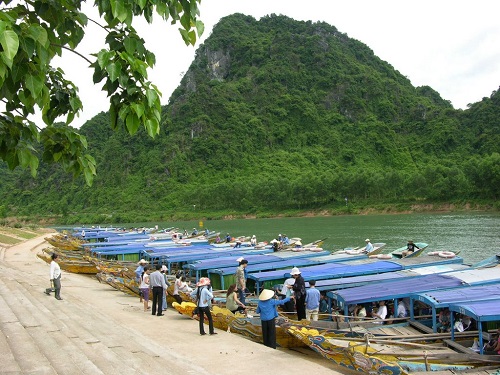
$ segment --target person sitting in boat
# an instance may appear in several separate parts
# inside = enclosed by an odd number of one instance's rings
[[[374,249],[374,248],[371,242],[370,243],[370,239],[367,239],[365,240],[366,244],[364,251],[364,253],[368,254],[372,252]]]
[[[367,315],[365,307],[363,305],[357,304],[354,309],[353,314],[354,317],[358,319],[355,320],[363,320],[365,319]]]
[[[279,251],[279,247],[280,243],[275,239],[274,238],[271,242],[272,244],[273,252],[275,252]]]
[[[399,300],[397,308],[397,318],[405,318],[409,315],[408,314],[407,308],[404,301],[403,300]]]
[[[242,242],[243,241],[239,238],[238,237],[235,241],[235,244],[233,248],[241,248]]]
[[[196,228],[193,228],[192,236],[197,236],[198,234],[198,232]]]
[[[443,308],[440,312],[438,318],[438,322],[436,326],[437,330],[441,332],[446,332],[450,330],[450,310],[447,308]]]
[[[320,301],[319,312],[322,313],[327,313],[328,311],[328,304],[326,294],[323,292],[321,292],[320,295]]]
[[[215,243],[220,243],[221,241],[220,235],[218,233],[215,239]]]
[[[226,294],[226,308],[232,312],[233,314],[237,312],[241,312],[241,313],[245,314],[246,310],[246,306],[238,299],[237,293],[237,289],[236,284],[233,284],[229,286],[229,287]]]
[[[415,244],[414,244],[413,240],[408,240],[407,247],[407,249],[402,252],[402,256],[405,257],[411,254],[416,250],[414,249],[421,249]]]
[[[379,320],[384,320],[387,316],[388,312],[387,307],[384,300],[378,302],[378,308],[376,312],[372,313],[373,318]],[[381,321],[378,321],[373,323],[382,324],[385,322]]]
[[[303,248],[302,247],[302,243],[301,241],[297,241],[294,243],[294,247],[297,249]]]
[[[230,237],[229,233],[227,233],[225,238],[226,242],[227,243],[231,242],[231,235]]]
[[[484,345],[483,350],[483,354],[489,355],[493,355],[500,354],[500,329],[498,329],[496,333],[493,333],[490,340]]]
[[[254,234],[251,238],[250,242],[251,246],[255,247],[257,244],[257,240],[255,235]]]
[[[290,245],[290,241],[288,237],[285,235],[283,235],[283,245]]]

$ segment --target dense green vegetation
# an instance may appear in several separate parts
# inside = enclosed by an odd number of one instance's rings
[[[367,46],[324,23],[298,22],[283,16],[270,15],[258,21],[251,17],[238,14],[222,19],[206,42],[198,49],[195,59],[162,113],[160,136],[152,140],[144,131],[131,136],[120,126],[115,132],[109,128],[109,116],[102,112],[81,128],[89,143],[89,151],[95,158],[98,172],[92,187],[63,173],[58,166],[41,164],[36,180],[24,171],[7,172],[5,165],[0,165],[2,202],[0,215],[61,215],[61,221],[125,222],[204,215],[211,216],[238,214],[270,215],[308,210],[347,211],[354,207],[409,206],[414,203],[439,202],[495,202],[500,195],[500,92],[495,92],[464,111],[455,109],[429,86],[414,88],[408,79],[376,56]]]

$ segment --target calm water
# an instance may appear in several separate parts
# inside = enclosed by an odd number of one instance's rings
[[[364,240],[369,237],[372,242],[386,242],[386,253],[405,245],[408,239],[412,239],[416,242],[425,242],[429,244],[428,251],[461,250],[461,255],[466,263],[473,263],[500,252],[500,213],[442,213],[440,214],[408,214],[386,215],[347,216],[296,218],[252,219],[175,222],[147,223],[146,226],[153,226],[157,224],[161,227],[175,226],[181,229],[187,229],[190,233],[194,227],[198,228],[202,227],[221,232],[221,238],[228,232],[231,236],[250,235],[256,234],[258,241],[269,241],[280,234],[285,234],[289,237],[300,237],[304,244],[319,239],[326,239],[322,248],[333,250],[348,247],[364,246]]]

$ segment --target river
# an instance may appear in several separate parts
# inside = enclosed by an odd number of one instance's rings
[[[222,238],[228,233],[233,237],[243,235],[247,236],[256,235],[259,241],[269,241],[281,234],[301,238],[304,244],[320,239],[326,239],[322,247],[330,251],[347,247],[364,246],[364,239],[369,238],[372,243],[383,242],[387,244],[385,253],[405,245],[409,239],[430,244],[428,251],[460,250],[465,263],[473,263],[500,252],[500,213],[489,213],[467,212],[465,213],[441,213],[373,215],[315,217],[222,220],[144,223],[134,225],[168,227],[175,226],[182,230],[187,229],[190,233],[195,227],[199,230],[207,228],[221,233]]]

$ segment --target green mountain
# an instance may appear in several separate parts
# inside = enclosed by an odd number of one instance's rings
[[[283,16],[272,15],[258,20],[240,13],[221,19],[203,45],[199,47],[194,60],[163,111],[161,135],[152,140],[143,131],[131,137],[122,130],[111,131],[107,114],[101,113],[80,128],[98,164],[98,175],[92,187],[85,186],[82,177],[74,180],[54,165],[42,165],[36,180],[25,171],[8,172],[4,164],[0,165],[2,203],[0,215],[61,214],[68,222],[90,213],[112,215],[112,222],[148,220],[182,216],[194,207],[209,213],[274,214],[291,210],[332,209],[345,206],[345,197],[354,204],[481,200],[494,202],[500,196],[500,93],[496,92],[464,111],[456,109],[429,86],[415,88],[407,78],[376,56],[370,48],[325,23],[299,22]]]

